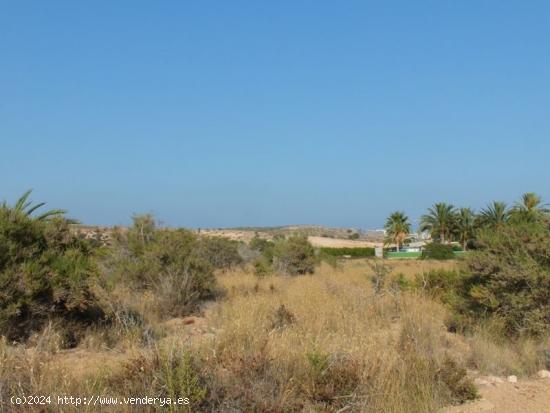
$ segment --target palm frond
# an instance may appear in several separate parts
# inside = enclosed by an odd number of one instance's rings
[[[33,189],[29,189],[18,199],[13,209],[17,212],[23,212],[26,206],[27,200],[30,195]]]
[[[28,210],[26,212],[27,215],[31,215],[33,212],[46,204],[47,203],[43,202],[37,204]],[[31,202],[27,203],[30,204],[30,203]]]
[[[49,210],[34,218],[37,220],[44,220],[49,219],[53,217],[62,215],[66,214],[67,211],[62,209],[56,209],[52,210]]]

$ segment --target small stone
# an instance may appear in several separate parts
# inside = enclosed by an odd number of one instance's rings
[[[540,378],[550,378],[550,371],[546,370],[541,370],[537,372],[537,376]]]
[[[517,380],[517,376],[513,375],[509,375],[511,376],[508,376],[507,380],[509,381],[507,382],[513,383],[517,383],[518,379]]]

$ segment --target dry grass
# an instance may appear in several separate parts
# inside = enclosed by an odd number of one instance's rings
[[[479,330],[470,337],[469,342],[471,351],[470,352],[468,363],[472,368],[476,369],[485,374],[529,376],[534,374],[539,370],[548,368],[550,364],[550,337],[540,340],[536,340],[528,338],[521,338],[513,340],[507,340],[491,325],[479,327]]]
[[[231,389],[236,406],[246,409],[261,404],[266,411],[323,410],[331,411],[349,406],[357,410],[396,412],[411,411],[432,411],[448,400],[446,392],[435,379],[437,371],[452,350],[443,323],[445,311],[440,305],[414,295],[374,295],[364,266],[356,262],[337,274],[328,266],[322,267],[315,275],[294,278],[274,277],[259,279],[245,272],[236,273],[220,278],[228,292],[228,300],[219,307],[211,322],[222,331],[205,351],[211,351],[207,361],[213,378],[224,390]],[[274,323],[274,318],[280,318],[281,306],[292,315],[287,323]],[[251,392],[246,393],[247,384],[255,386]]]
[[[383,262],[391,269],[391,274],[395,275],[402,274],[406,277],[412,278],[418,274],[435,270],[456,270],[458,267],[458,260],[439,261],[435,260],[397,260],[387,260]],[[367,264],[373,259],[354,259],[352,260],[344,260],[342,271],[346,273],[361,275],[371,272],[370,266]],[[322,266],[319,270],[321,274],[330,273],[332,269]]]
[[[469,339],[447,332],[444,323],[448,311],[440,304],[418,294],[387,290],[375,295],[370,278],[371,270],[366,260],[349,260],[339,270],[323,264],[314,275],[293,277],[270,276],[259,278],[244,270],[237,270],[218,277],[227,294],[208,310],[208,317],[188,327],[180,320],[163,320],[155,309],[158,297],[138,296],[122,288],[101,299],[109,301],[118,323],[89,331],[77,349],[63,350],[62,326],[52,324],[26,346],[15,346],[0,340],[0,400],[10,395],[49,394],[53,396],[71,394],[98,394],[115,396],[146,395],[194,396],[194,411],[320,412],[324,411],[421,412],[435,411],[442,406],[463,399],[471,390],[459,367],[466,364],[486,374],[531,374],[543,365],[548,342],[503,342],[488,326]],[[410,278],[422,271],[454,268],[455,262],[391,261],[392,275],[402,274]],[[141,406],[105,407],[101,410],[72,406],[65,411],[137,412],[146,410]],[[5,403],[0,411],[11,411]]]

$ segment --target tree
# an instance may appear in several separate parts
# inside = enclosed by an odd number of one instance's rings
[[[434,239],[438,238],[443,243],[450,240],[451,235],[456,223],[455,206],[443,202],[434,204],[431,208],[428,209],[428,214],[421,216],[420,231],[429,231],[432,238]]]
[[[387,240],[395,243],[397,247],[397,251],[399,251],[400,245],[408,235],[411,227],[408,218],[404,212],[395,211],[388,217],[385,224],[385,228],[387,236]]]
[[[464,250],[466,250],[468,241],[474,237],[475,227],[475,215],[473,211],[469,208],[461,208],[456,215],[456,227],[455,227],[458,237],[462,244]]]
[[[533,222],[539,219],[549,211],[543,206],[541,197],[531,191],[523,194],[520,202],[517,202],[514,207],[510,211],[510,219],[516,222]]]
[[[481,211],[478,220],[479,225],[483,227],[497,228],[501,228],[504,224],[508,222],[509,218],[509,212],[505,203],[503,202],[494,201],[494,202]]]

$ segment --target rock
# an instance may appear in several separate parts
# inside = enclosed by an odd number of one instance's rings
[[[550,371],[546,370],[541,370],[537,372],[537,376],[540,378],[550,378]]]
[[[513,383],[517,383],[518,379],[517,380],[517,376],[513,375],[509,375],[511,376],[508,376],[507,380],[509,381],[507,382]]]

